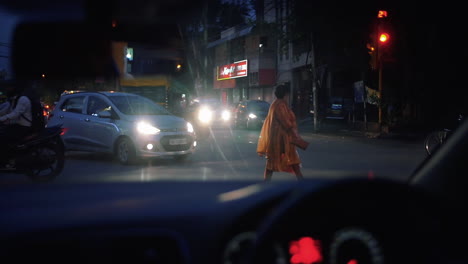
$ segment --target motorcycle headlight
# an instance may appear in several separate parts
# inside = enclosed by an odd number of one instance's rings
[[[222,114],[222,118],[225,122],[226,121],[230,120],[231,116],[231,113],[227,110],[223,110]]]
[[[187,130],[189,133],[193,133],[194,131],[194,129],[191,123],[187,122]]]
[[[213,114],[211,110],[207,108],[201,108],[198,115],[198,119],[203,123],[208,123],[212,120],[212,116]]]
[[[257,118],[257,115],[256,115],[252,113],[250,113],[249,116],[249,118],[253,119]]]
[[[159,129],[153,126],[146,122],[142,121],[137,124],[137,131],[143,134],[148,135],[153,135],[159,133],[160,131]]]

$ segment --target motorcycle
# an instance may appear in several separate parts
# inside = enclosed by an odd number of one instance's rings
[[[58,126],[47,127],[39,133],[28,136],[18,144],[7,146],[11,151],[6,163],[4,164],[0,164],[0,172],[5,172],[26,174],[33,182],[46,182],[55,179],[62,171],[64,167],[65,153],[64,155],[65,150],[61,135],[66,130]]]
[[[453,128],[445,128],[431,132],[426,138],[424,144],[427,155],[431,155],[443,144],[444,144],[453,131],[455,130],[457,126],[461,124],[464,119],[464,115],[460,114],[459,113],[456,124]]]

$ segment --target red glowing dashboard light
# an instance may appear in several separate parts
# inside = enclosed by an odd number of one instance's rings
[[[69,129],[70,128],[62,128],[61,131],[60,136],[62,136],[66,134]]]
[[[317,263],[321,262],[323,258],[321,253],[320,242],[310,237],[303,237],[296,241],[291,241],[289,249],[289,253],[292,255],[290,259],[290,264],[310,264]]]

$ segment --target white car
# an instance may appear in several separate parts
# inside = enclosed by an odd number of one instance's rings
[[[171,114],[161,106],[146,98],[135,94],[118,92],[80,92],[62,95],[48,121],[48,126],[59,124],[66,130],[62,137],[67,150],[114,153],[117,159],[123,164],[133,163],[137,158],[148,157],[171,156],[177,159],[184,159],[195,151],[196,143],[194,130],[191,124],[184,120]]]

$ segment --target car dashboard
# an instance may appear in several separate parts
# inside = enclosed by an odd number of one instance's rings
[[[32,260],[47,263],[264,263],[347,263],[353,260],[365,263],[391,263],[397,260],[404,263],[431,263],[445,255],[445,250],[434,246],[430,239],[442,238],[440,233],[443,228],[443,219],[434,215],[434,210],[440,207],[427,196],[398,183],[363,180],[336,181],[315,179],[302,182],[282,181],[267,183],[243,182],[173,182],[61,185],[16,187],[3,191],[1,195],[1,237],[0,258],[3,263],[21,263]],[[426,230],[432,230],[430,236]]]

